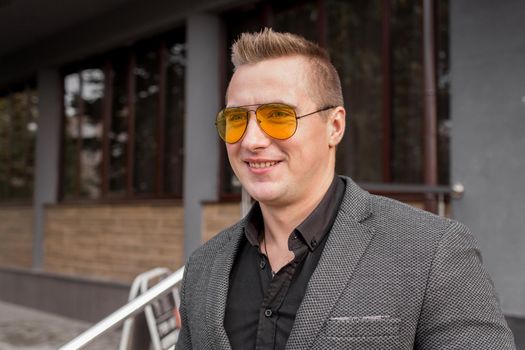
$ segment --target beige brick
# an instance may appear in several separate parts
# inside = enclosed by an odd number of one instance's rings
[[[67,206],[63,205],[46,207],[46,217],[44,251],[44,270],[52,272],[100,279],[129,282],[142,271],[161,265],[175,269],[183,265],[183,221],[184,213],[180,204],[159,206],[135,204],[131,205]]]
[[[240,203],[213,203],[211,204],[205,204],[203,208],[203,223],[202,225],[203,231],[201,235],[203,242],[207,241],[220,231],[230,226],[239,220],[241,211],[240,208]]]
[[[14,206],[12,207],[0,207],[0,266],[28,268],[32,266],[32,253],[33,231],[33,209],[29,206]]]

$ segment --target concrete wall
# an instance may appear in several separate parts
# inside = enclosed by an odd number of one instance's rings
[[[0,207],[0,266],[7,266],[25,268],[30,268],[32,265],[33,227],[33,208],[29,206],[14,206],[10,207]]]
[[[468,225],[479,239],[485,263],[496,285],[504,312],[510,315],[525,316],[525,226],[522,221],[525,210],[525,37],[525,2],[518,0],[462,0],[451,2],[451,115],[453,124],[452,133],[452,182],[461,182],[465,187],[464,197],[453,203],[453,215]]]
[[[69,205],[47,206],[45,216],[44,263],[43,268],[45,272],[81,277],[87,277],[129,283],[140,273],[158,266],[166,267],[175,270],[183,265],[184,226],[183,215],[184,211],[180,205],[140,205],[95,205],[91,206],[81,205]]]
[[[130,287],[125,284],[67,277],[41,272],[13,269],[0,268],[0,300],[25,306],[89,322],[97,322],[127,302]]]

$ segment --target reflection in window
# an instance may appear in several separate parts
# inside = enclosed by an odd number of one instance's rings
[[[414,0],[397,0],[392,2],[392,16],[391,20],[392,42],[392,143],[391,166],[392,181],[404,183],[421,183],[423,174],[423,151],[422,147],[423,107],[422,36],[422,11],[421,2]]]
[[[96,60],[102,63],[94,66],[92,61],[81,64],[91,68],[70,72],[64,76],[64,138],[62,151],[63,161],[61,188],[64,199],[132,198],[157,197],[178,197],[182,196],[184,98],[185,50],[184,31],[169,33],[169,40],[159,37],[136,46],[116,51]]]
[[[102,153],[101,145],[102,137],[102,99],[104,95],[104,72],[98,68],[92,68],[68,75],[64,78],[64,89],[65,127],[63,160],[65,164],[62,182],[62,190],[65,197],[96,198],[100,196]]]
[[[166,98],[166,129],[165,160],[164,158],[165,170],[164,176],[165,182],[165,191],[171,193],[182,196],[183,176],[184,151],[183,147],[184,139],[184,117],[185,113],[184,106],[185,92],[184,88],[185,84],[186,47],[184,42],[180,41],[172,44],[168,49],[166,53],[167,57],[167,62],[166,73],[167,77]]]
[[[356,181],[382,182],[383,162],[383,122],[382,118],[383,100],[382,23],[381,0],[360,0],[351,2],[339,0],[331,0],[327,2],[328,18],[327,48],[334,64],[340,76],[347,113],[347,121],[345,135],[338,149],[337,156],[337,173],[352,176]]]
[[[127,163],[129,134],[128,125],[130,116],[130,112],[128,104],[128,92],[127,88],[128,84],[129,57],[126,55],[119,55],[114,58],[112,68],[112,105],[110,130],[108,136],[110,140],[109,159],[109,193],[122,194],[126,192],[127,178]]]
[[[34,175],[34,151],[37,126],[37,116],[38,96],[34,84],[29,84],[0,95],[0,200],[10,199],[19,200],[32,200]]]
[[[446,185],[450,180],[450,137],[451,125],[449,108],[450,96],[450,77],[449,54],[449,0],[437,1],[437,36],[436,38],[437,56],[436,60],[437,64],[437,85],[438,141],[438,183]]]
[[[307,39],[317,43],[319,40],[317,29],[318,13],[316,3],[309,1],[306,2],[299,2],[291,6],[280,8],[274,8],[274,14],[272,18],[272,26],[275,30],[283,32],[299,33]]]
[[[63,142],[62,153],[63,160],[62,185],[62,191],[65,197],[71,197],[76,195],[76,175],[79,171],[79,162],[77,162],[77,140],[80,141],[79,134],[80,136],[78,117],[80,114],[80,75],[76,73],[65,76],[64,82],[64,106],[65,124],[64,129],[65,133]]]
[[[135,193],[153,193],[155,190],[155,158],[157,149],[156,130],[156,116],[158,115],[159,85],[159,59],[157,50],[153,49],[140,52],[136,57],[136,64],[133,72],[135,77],[135,100],[134,157],[134,178],[133,187]]]
[[[100,197],[102,154],[101,146],[102,138],[102,98],[104,94],[104,72],[100,69],[95,69],[89,69],[81,71],[82,77],[82,102],[84,106],[84,113],[81,117],[81,135],[82,139],[81,160],[81,180],[82,184],[81,191],[81,197],[96,198]]]

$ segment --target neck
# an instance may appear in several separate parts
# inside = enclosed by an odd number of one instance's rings
[[[327,176],[317,188],[316,192],[310,193],[308,197],[300,201],[281,206],[276,206],[260,203],[261,210],[264,222],[266,244],[279,247],[279,249],[288,250],[288,239],[291,232],[308,217],[321,201],[331,184],[334,174]]]

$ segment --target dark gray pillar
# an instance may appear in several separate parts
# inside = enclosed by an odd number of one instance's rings
[[[61,122],[61,84],[59,72],[55,69],[43,69],[38,72],[38,89],[39,99],[38,108],[39,112],[38,119],[38,128],[36,136],[35,158],[34,201],[34,229],[33,252],[33,269],[41,269],[43,264],[44,215],[44,204],[56,203],[58,191],[59,165],[60,138]]]
[[[525,210],[525,50],[525,2],[518,0],[488,1],[463,0],[450,2],[451,10],[451,114],[453,126],[451,144],[452,182],[461,182],[465,187],[464,197],[453,202],[453,213],[455,217],[469,226],[480,242],[485,264],[493,278],[505,314],[525,317],[525,226],[522,221]]]
[[[215,129],[214,122],[215,115],[220,108],[222,101],[220,89],[220,19],[216,16],[208,14],[196,14],[189,17],[187,21],[187,50],[186,95],[185,154],[184,189],[185,227],[185,237],[184,250],[186,258],[197,248],[201,245],[202,217],[202,202],[208,200],[216,200],[218,192],[218,140]]]

